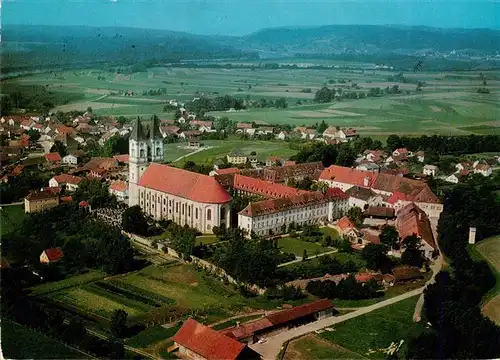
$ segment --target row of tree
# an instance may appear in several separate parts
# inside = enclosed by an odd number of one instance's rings
[[[392,151],[398,148],[404,147],[412,151],[422,150],[435,152],[439,154],[466,154],[486,152],[496,152],[500,151],[500,135],[479,135],[457,136],[444,136],[438,135],[428,136],[424,135],[420,137],[410,137],[394,135],[390,135],[387,139],[387,148]]]
[[[376,279],[372,279],[366,283],[361,283],[356,280],[354,275],[351,275],[345,279],[342,279],[337,285],[335,281],[310,281],[307,285],[306,290],[313,295],[324,298],[335,299],[356,300],[374,298],[379,297],[383,295],[383,287],[377,283]]]

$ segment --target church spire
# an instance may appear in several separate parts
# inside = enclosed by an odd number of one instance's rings
[[[132,126],[133,126],[130,136],[130,139],[135,141],[144,140],[146,139],[142,125],[139,117],[137,117],[133,122]]]
[[[162,136],[160,132],[160,123],[159,118],[155,115],[153,115],[152,118],[151,127],[149,133],[149,138],[152,139],[162,139]]]

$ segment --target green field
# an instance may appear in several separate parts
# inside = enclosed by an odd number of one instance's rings
[[[390,133],[419,134],[430,134],[434,133],[458,135],[471,133],[480,134],[498,133],[500,125],[498,118],[500,107],[499,97],[500,81],[493,79],[499,75],[495,71],[485,72],[486,76],[492,75],[488,82],[489,94],[478,94],[477,89],[482,86],[478,72],[408,73],[403,74],[413,83],[397,83],[403,93],[375,98],[348,100],[326,104],[314,104],[312,100],[316,91],[331,79],[336,82],[329,87],[345,91],[368,92],[371,87],[387,88],[397,84],[387,81],[388,76],[396,74],[388,71],[363,71],[298,69],[294,70],[206,69],[170,68],[156,67],[144,72],[130,75],[114,74],[99,70],[66,71],[57,76],[47,73],[38,74],[7,81],[11,83],[47,85],[49,89],[61,91],[84,91],[85,99],[61,106],[57,109],[67,111],[74,109],[83,110],[91,106],[98,115],[148,116],[156,114],[165,119],[173,119],[173,113],[163,113],[163,102],[169,100],[188,101],[201,94],[214,96],[228,94],[250,100],[284,97],[288,99],[288,109],[252,109],[235,112],[217,112],[212,115],[226,116],[235,121],[253,121],[272,124],[312,124],[324,120],[331,125],[356,127],[362,135],[374,135],[382,138]],[[143,96],[142,90],[167,88],[167,95],[157,96]],[[119,91],[135,91],[134,96],[127,97],[116,95]],[[420,93],[415,90],[417,81],[424,81],[425,85]],[[333,65],[339,62],[323,60],[306,61]],[[97,80],[97,76],[104,76],[107,80]],[[338,84],[341,78],[346,84]],[[309,87],[311,92],[302,92]],[[303,105],[296,105],[299,99]],[[357,84],[356,88],[352,88],[351,84]]]
[[[318,244],[304,241],[297,238],[284,237],[279,239],[278,240],[278,246],[281,248],[281,252],[292,253],[299,257],[302,257],[305,249],[307,252],[308,256],[312,256],[318,254],[316,253],[321,253],[333,250],[332,248],[324,247]]]
[[[22,222],[25,215],[24,209],[24,205],[15,205],[11,206],[3,206],[0,213],[0,237],[3,236],[11,231]]]
[[[372,312],[335,325],[335,331],[326,331],[321,333],[320,337],[330,342],[341,346],[364,357],[373,358],[385,358],[388,356],[379,350],[389,347],[392,342],[399,343],[400,340],[405,339],[413,324],[413,312],[419,296],[416,296],[385,307]],[[364,330],[360,334],[360,329]]]
[[[483,308],[483,314],[488,317],[497,324],[500,325],[500,236],[496,236],[479,242],[474,247],[474,251],[472,251],[472,256],[476,258],[474,253],[476,250],[478,254],[488,262],[492,271],[496,278],[496,286],[486,294],[483,300],[484,301]]]
[[[150,327],[131,338],[127,339],[126,344],[133,347],[140,348],[145,348],[152,344],[169,338],[173,336],[179,330],[180,326],[174,326],[169,328],[165,328],[160,325]]]
[[[317,336],[310,334],[290,342],[287,348],[283,360],[309,360],[332,359],[364,359],[364,357],[358,354],[324,340]]]
[[[70,277],[56,282],[50,282],[41,284],[30,288],[30,295],[40,295],[61,290],[67,288],[73,287],[97,280],[106,277],[105,273],[99,270],[90,270],[89,272],[82,274]]]
[[[44,335],[12,322],[4,317],[1,322],[2,338],[1,347],[3,358],[8,359],[85,359],[90,357],[82,353],[72,349]]]
[[[178,165],[182,165],[187,161],[192,161],[198,164],[212,164],[215,160],[224,158],[227,154],[236,149],[248,154],[255,150],[259,161],[265,162],[267,158],[272,155],[281,156],[287,159],[296,153],[296,150],[290,149],[289,143],[281,141],[242,140],[232,138],[224,140],[209,140],[203,141],[204,145],[210,148],[185,157],[181,160],[174,163]],[[194,151],[180,148],[178,143],[174,143],[165,145],[165,161],[174,161],[180,157]]]

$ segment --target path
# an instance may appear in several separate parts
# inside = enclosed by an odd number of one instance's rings
[[[262,344],[256,343],[249,346],[260,354],[264,360],[274,360],[279,353],[284,342],[288,341],[295,338],[351,319],[369,313],[373,311],[396,303],[422,293],[425,287],[421,287],[401,295],[399,295],[372,305],[364,307],[352,312],[339,316],[335,316],[313,322],[266,338],[266,342]]]
[[[334,249],[336,250],[333,250],[319,254],[311,256],[308,256],[307,259],[308,260],[323,256],[332,254],[338,252],[338,249]],[[278,265],[278,267],[281,267],[296,263],[300,262],[302,261],[302,257],[298,257],[297,255],[297,259],[284,263]]]
[[[185,158],[186,157],[190,156],[199,152],[210,149],[212,147],[207,147],[209,146],[200,148],[199,149],[184,155],[172,161],[172,163],[175,162],[177,162]]]
[[[23,202],[14,202],[16,203],[0,204],[0,207],[6,207],[11,206],[22,205],[25,203]]]

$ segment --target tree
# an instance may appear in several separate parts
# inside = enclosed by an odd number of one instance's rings
[[[394,135],[389,135],[386,141],[387,147],[390,151],[394,151],[395,149],[403,147],[402,146],[402,142],[400,137],[396,135],[392,134]]]
[[[315,94],[314,101],[320,103],[326,103],[330,102],[334,99],[335,95],[335,90],[333,89],[329,89],[329,88],[325,86],[318,90]]]
[[[130,207],[125,210],[122,219],[122,226],[124,230],[130,233],[146,236],[148,229],[148,224],[143,212],[139,205],[134,206]]]
[[[361,253],[362,258],[366,260],[368,269],[379,270],[386,269],[389,262],[389,260],[386,255],[388,250],[387,246],[383,244],[367,244],[363,249]]]
[[[61,157],[63,157],[67,155],[67,148],[65,144],[58,140],[56,140],[50,150],[50,152],[55,152],[59,153]]]
[[[323,119],[322,122],[317,126],[316,131],[320,134],[322,134],[328,127],[328,125]]]
[[[108,185],[98,179],[83,178],[73,196],[75,200],[80,201],[88,201],[90,205],[94,208],[116,206],[117,202],[116,197],[111,195],[109,192]]]
[[[305,249],[303,250],[302,261],[306,261],[308,258],[307,250]]]
[[[288,105],[287,104],[286,98],[282,97],[276,100],[275,99],[274,105],[276,108],[280,108],[282,109],[287,108]]]
[[[356,155],[353,150],[350,146],[349,144],[342,144],[340,147],[336,161],[336,164],[342,166],[351,167],[356,159]]]
[[[362,209],[356,206],[350,208],[347,213],[348,218],[354,223],[356,227],[357,227],[361,226],[363,222],[362,217]]]
[[[30,135],[30,142],[34,143],[38,141],[41,136],[40,132],[36,130],[32,129],[30,129],[26,132],[29,137]]]
[[[396,244],[399,239],[399,234],[395,226],[390,225],[386,225],[384,226],[383,226],[382,230],[379,236],[380,242],[392,248]]]
[[[125,311],[121,309],[116,309],[112,314],[110,324],[110,329],[113,336],[117,338],[121,338],[125,336],[127,329],[127,321],[128,315]]]
[[[402,255],[401,260],[404,264],[407,264],[413,266],[421,267],[425,261],[424,253],[421,249],[421,242],[419,238],[414,234],[404,238],[403,243],[403,251]]]

